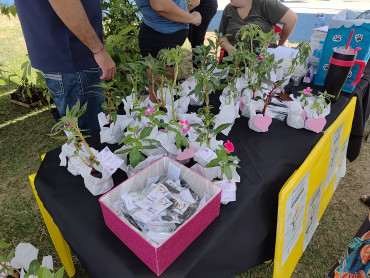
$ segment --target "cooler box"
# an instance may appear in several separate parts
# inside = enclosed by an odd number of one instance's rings
[[[323,86],[328,68],[329,68],[329,60],[333,52],[333,48],[341,46],[345,47],[350,36],[351,31],[353,28],[354,32],[350,45],[352,49],[359,47],[362,49],[357,52],[356,60],[368,61],[370,54],[370,13],[365,13],[355,12],[348,10],[343,10],[331,19],[327,36],[323,47],[321,56],[314,82],[317,85]],[[352,93],[355,87],[350,85],[355,81],[360,66],[354,65],[342,90],[343,92]]]
[[[105,222],[114,234],[144,262],[152,271],[158,275],[162,274],[165,270],[202,232],[219,214],[221,197],[221,189],[216,185],[207,179],[197,173],[166,156],[165,156],[128,179],[101,197],[99,200],[103,213]],[[166,175],[169,161],[181,168],[181,179],[186,181],[193,191],[202,198],[205,191],[212,197],[207,204],[179,227],[172,236],[160,245],[155,245],[148,241],[141,232],[126,220],[121,219],[114,211],[113,204],[123,193],[143,190],[146,184],[147,178]]]

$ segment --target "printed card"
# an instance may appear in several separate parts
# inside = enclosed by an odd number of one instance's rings
[[[174,211],[182,215],[188,208],[189,207],[189,203],[184,200],[180,199],[182,198],[178,198],[174,196],[173,197],[177,202],[177,204],[175,208],[174,207]]]
[[[165,197],[156,202],[154,204],[152,207],[148,208],[148,212],[149,211],[157,215],[171,205],[172,205],[172,202]]]
[[[97,157],[99,162],[101,163],[104,168],[108,170],[111,174],[115,173],[118,168],[124,161],[118,157],[113,153],[112,153],[108,147],[105,147],[98,155]]]
[[[136,204],[135,203],[137,198],[134,197],[127,194],[123,194],[125,195],[121,195],[123,196],[121,197],[124,203],[127,210],[130,211],[138,208]]]
[[[206,148],[202,150],[199,154],[199,158],[200,157],[207,162],[207,164],[212,160],[216,158],[217,158],[217,156],[215,152],[210,149],[206,147]]]
[[[166,186],[160,183],[153,187],[150,192],[147,196],[146,198],[154,202],[156,202],[170,193]]]
[[[156,214],[155,214],[151,212],[146,210],[141,209],[137,211],[132,215],[135,217],[135,218],[144,223],[146,223],[153,219],[155,216],[156,218]]]

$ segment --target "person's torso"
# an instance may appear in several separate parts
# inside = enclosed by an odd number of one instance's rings
[[[63,23],[54,11],[48,0],[39,0],[35,1],[23,0],[15,0],[16,9],[20,20],[27,47],[30,60],[33,67],[44,72],[75,72],[97,66],[92,53]],[[98,35],[102,40],[102,14],[100,0],[81,0],[91,24]]]
[[[226,28],[226,34],[229,34],[228,39],[233,45],[236,41],[235,37],[237,33],[243,25],[252,24],[258,25],[265,33],[269,32],[273,30],[273,24],[269,20],[267,15],[264,9],[265,4],[265,0],[253,0],[252,6],[248,14],[245,18],[241,18],[238,13],[237,8],[230,5],[224,8],[227,9],[227,15],[228,24]]]
[[[188,24],[180,23],[171,21],[163,17],[153,10],[150,4],[149,0],[135,0],[139,10],[142,14],[144,23],[156,31],[165,34],[170,34],[176,32],[180,30],[189,28]],[[186,0],[173,0],[176,5],[185,11],[187,11]]]

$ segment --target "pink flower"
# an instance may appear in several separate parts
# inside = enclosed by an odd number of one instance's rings
[[[181,120],[178,122],[183,126],[182,131],[184,133],[185,133],[190,130],[190,125],[188,121],[186,119],[185,121]]]
[[[71,123],[70,122],[66,122],[65,125],[67,127],[71,126]]]
[[[145,111],[145,115],[148,116],[148,115],[152,115],[155,109],[156,108],[152,107],[148,106]]]
[[[310,88],[310,87],[306,87],[308,88],[304,89],[304,95],[310,95],[313,90],[313,89]]]
[[[260,54],[258,58],[258,60],[262,61],[264,58],[264,54]]]
[[[227,141],[224,145],[225,146],[225,150],[229,152],[233,152],[234,151],[234,147],[232,143],[228,140]]]

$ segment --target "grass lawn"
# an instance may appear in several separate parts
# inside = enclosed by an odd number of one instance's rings
[[[11,77],[9,84],[6,76],[14,73],[20,75],[20,66],[26,59],[26,48],[18,19],[0,16],[0,64],[6,65],[2,69],[8,71],[5,77],[0,77],[0,171],[1,175],[0,184],[0,240],[15,246],[20,242],[29,242],[39,248],[39,255],[53,255],[55,268],[61,265],[45,226],[31,189],[28,179],[28,175],[36,173],[40,164],[40,156],[48,151],[61,145],[63,143],[47,136],[54,122],[49,110],[38,108],[31,110],[10,103],[10,94],[18,85],[20,81],[19,77]],[[364,143],[360,157],[356,161],[347,164],[347,175],[340,181],[339,186],[321,220],[320,224],[303,256],[300,260],[292,277],[296,278],[313,277],[323,277],[340,257],[357,230],[364,220],[369,212],[368,208],[361,204],[357,199],[364,193],[370,193],[370,144]],[[273,264],[269,263],[257,267],[236,277],[272,277]],[[77,271],[76,277],[89,277],[76,258],[74,258]]]

